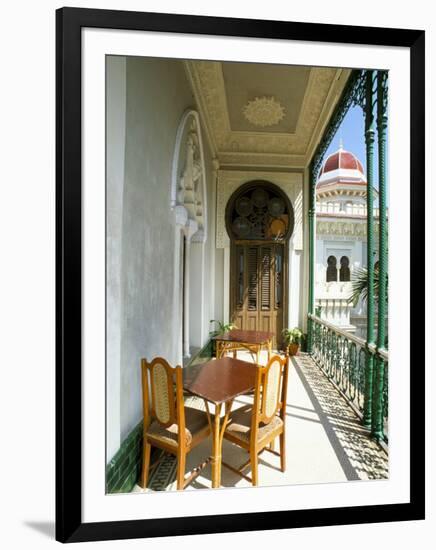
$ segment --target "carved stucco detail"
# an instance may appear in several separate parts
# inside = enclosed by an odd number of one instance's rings
[[[349,221],[317,221],[317,235],[352,237],[359,239],[366,239],[367,231],[366,223],[362,223]],[[375,226],[375,230],[377,233],[377,229]]]
[[[260,153],[247,153],[234,150],[231,152],[223,152],[219,153],[220,163],[227,166],[238,165],[250,166],[263,168],[268,167],[304,168],[306,165],[306,159],[304,155],[280,155],[276,154],[272,155],[268,155]]]
[[[243,114],[247,121],[255,126],[264,127],[272,126],[278,124],[285,116],[285,109],[275,97],[261,96],[249,101],[243,108]]]
[[[203,215],[203,202],[201,180],[203,175],[199,144],[196,121],[193,118],[187,138],[186,149],[186,159],[184,168],[179,181],[179,186],[177,196],[177,201],[187,209],[190,219],[197,221],[199,227],[203,228],[204,224]]]
[[[186,223],[190,220],[194,221],[199,233],[194,238],[201,243],[206,241],[207,214],[205,184],[206,175],[204,161],[204,157],[199,118],[198,112],[192,110],[187,110],[182,117],[177,131],[173,162],[170,196],[171,206],[174,212],[176,225],[183,225],[183,219]]]
[[[216,238],[216,248],[225,248],[230,246],[230,241],[225,224],[225,212],[228,201],[233,193],[241,186],[249,181],[258,180],[266,180],[278,186],[288,197],[292,205],[294,212],[294,229],[291,238],[292,243],[295,250],[303,250],[303,244],[303,175],[299,173],[290,173],[239,171],[227,171],[222,170],[218,171],[217,193]]]

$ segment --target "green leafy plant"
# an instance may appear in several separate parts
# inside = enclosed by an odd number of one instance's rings
[[[368,270],[365,268],[355,268],[353,274],[351,284],[351,293],[348,299],[348,302],[353,304],[354,308],[361,297],[364,303],[367,301],[368,293]],[[379,294],[379,271],[378,266],[375,266],[374,271],[374,298],[377,302]],[[388,285],[388,277],[386,277],[386,288]],[[386,289],[386,298],[388,295],[387,288]]]
[[[209,332],[209,336],[214,337],[223,334],[237,328],[237,326],[232,323],[224,323],[220,321],[216,320],[211,320],[210,323],[214,323],[217,325],[216,329]]]
[[[296,344],[298,345],[302,342],[303,332],[297,327],[296,327],[292,329],[286,328],[282,331],[283,338],[286,345],[292,344]]]

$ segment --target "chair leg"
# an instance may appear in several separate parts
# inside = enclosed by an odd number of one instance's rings
[[[274,439],[272,440],[271,441],[269,445],[270,450],[274,451],[275,445],[275,441]]]
[[[186,461],[186,454],[185,452],[181,452],[177,454],[177,462],[178,460],[177,469],[177,490],[183,490],[184,488],[184,480]]]
[[[285,432],[283,432],[280,436],[280,455],[281,471],[285,473],[286,467],[286,449]]]
[[[142,470],[140,479],[139,484],[142,488],[146,489],[148,478],[150,463],[151,444],[144,439],[143,448],[143,455]]]
[[[253,487],[258,485],[258,455],[257,450],[251,450],[250,453],[251,473],[252,479],[252,483]]]

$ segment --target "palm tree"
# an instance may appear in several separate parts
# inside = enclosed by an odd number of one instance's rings
[[[368,291],[368,270],[365,268],[355,268],[353,272],[352,281],[352,290],[348,299],[349,303],[352,303],[355,308],[360,298],[365,302],[367,301]],[[374,300],[377,301],[379,293],[379,273],[378,264],[376,264],[374,270]],[[388,277],[386,274],[386,290],[388,286]],[[386,300],[388,299],[388,294],[386,291]]]

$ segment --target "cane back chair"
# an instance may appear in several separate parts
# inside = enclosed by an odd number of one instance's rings
[[[265,450],[280,457],[281,472],[284,472],[286,468],[285,437],[286,401],[289,364],[289,356],[283,357],[276,355],[271,357],[266,366],[257,366],[256,371],[256,380],[253,403],[242,407],[232,412],[224,434],[224,438],[246,450],[250,456],[249,460],[237,469],[223,461],[222,465],[246,479],[254,485],[258,485],[258,455]],[[280,453],[273,450],[273,442],[278,436],[280,441]],[[251,478],[242,471],[251,464]]]
[[[192,481],[192,476],[185,481],[186,455],[210,434],[210,429],[207,414],[203,411],[186,406],[184,402],[182,368],[181,366],[171,367],[165,359],[157,357],[149,364],[146,359],[141,359],[144,422],[143,427],[143,461],[139,486],[146,488],[149,474],[151,445],[177,456],[177,490],[184,489],[187,484]]]

